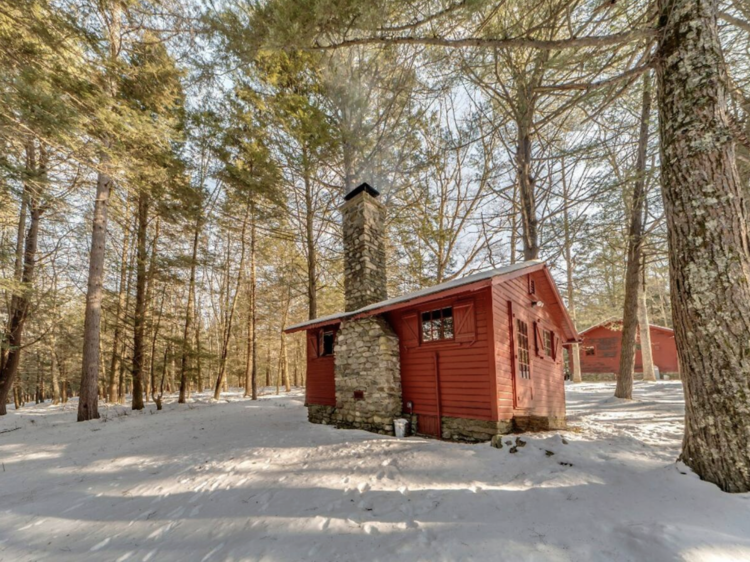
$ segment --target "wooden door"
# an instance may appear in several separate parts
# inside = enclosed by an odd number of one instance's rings
[[[533,400],[533,393],[531,375],[531,351],[532,325],[524,315],[520,313],[512,313],[513,338],[514,342],[514,381],[515,407],[519,409],[531,408]]]

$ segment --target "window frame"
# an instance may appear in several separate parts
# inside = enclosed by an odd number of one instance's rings
[[[421,309],[418,311],[419,333],[419,341],[420,345],[428,345],[455,342],[455,327],[454,304],[453,302],[437,307],[432,307],[428,309]],[[446,337],[430,339],[425,339],[425,322],[435,322],[433,315],[437,312],[441,313],[439,320],[441,324],[437,332],[445,331],[445,326],[444,322],[446,318],[450,318],[451,330],[451,337]],[[450,310],[450,316],[445,318],[442,314],[446,310]],[[427,320],[423,319],[425,314],[429,314],[430,318]],[[436,329],[431,326],[430,334]]]
[[[543,327],[542,330],[544,350],[545,356],[553,360],[556,360],[555,353],[555,335],[552,329],[548,329]]]
[[[327,357],[331,357],[335,355],[335,340],[337,329],[332,329],[320,328],[318,338],[319,338],[318,357],[320,358]],[[331,334],[331,352],[326,354],[325,349],[325,338],[326,334]]]

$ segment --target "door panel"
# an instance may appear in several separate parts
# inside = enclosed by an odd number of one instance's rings
[[[417,414],[417,426],[416,430],[417,434],[434,437],[438,437],[440,432],[439,433],[438,417],[435,415],[431,415]]]
[[[525,316],[521,314],[513,313],[512,317],[514,348],[514,381],[515,403],[516,408],[522,409],[531,407],[533,400],[533,392],[531,376],[531,347],[532,329],[531,325]]]

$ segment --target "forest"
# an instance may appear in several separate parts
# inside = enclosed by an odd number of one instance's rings
[[[549,265],[578,331],[607,319],[622,318],[623,351],[615,396],[631,399],[638,324],[674,327],[687,407],[681,459],[701,477],[730,492],[750,492],[750,242],[748,235],[750,191],[750,5],[741,0],[69,0],[3,0],[0,13],[0,414],[47,400],[57,404],[78,396],[78,421],[98,418],[101,403],[126,403],[136,411],[176,393],[180,403],[208,388],[217,399],[232,386],[251,398],[305,386],[305,337],[283,334],[284,327],[344,309],[340,208],[344,195],[364,180],[380,190],[387,212],[388,295],[395,296],[491,268],[540,258]]]

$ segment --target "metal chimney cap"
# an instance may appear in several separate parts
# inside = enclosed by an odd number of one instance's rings
[[[347,202],[360,193],[364,191],[371,195],[371,196],[375,198],[379,196],[380,192],[365,182],[364,182],[353,189],[343,197]]]

